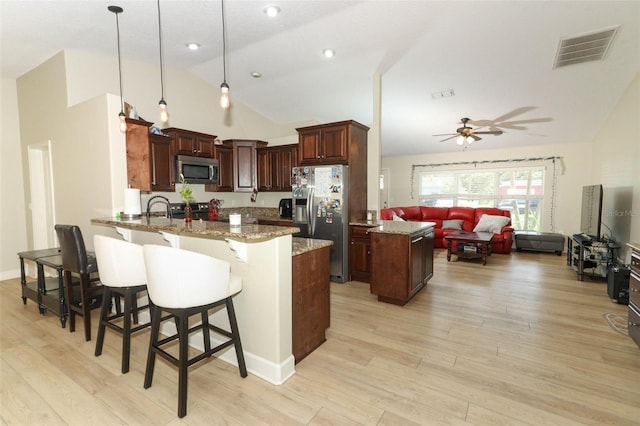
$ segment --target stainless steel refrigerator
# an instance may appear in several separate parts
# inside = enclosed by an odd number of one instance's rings
[[[293,217],[294,225],[300,228],[301,232],[295,236],[328,240],[332,240],[330,263],[330,280],[342,283],[348,280],[348,166],[342,165],[323,165],[321,166],[308,166],[294,167],[292,171],[292,183]]]

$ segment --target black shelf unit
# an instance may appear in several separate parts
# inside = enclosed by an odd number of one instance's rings
[[[606,279],[606,274],[607,268],[610,264],[615,263],[614,250],[618,248],[615,244],[605,241],[584,241],[573,236],[567,236],[567,265],[572,267],[576,272],[579,281],[583,281],[585,276],[596,278]],[[602,266],[603,275],[590,274],[586,274],[585,269],[594,269]]]

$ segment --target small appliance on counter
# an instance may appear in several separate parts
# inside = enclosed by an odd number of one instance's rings
[[[285,198],[280,200],[279,205],[279,214],[281,218],[292,218],[292,198]]]

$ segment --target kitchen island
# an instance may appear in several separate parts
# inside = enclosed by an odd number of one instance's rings
[[[296,372],[292,344],[292,256],[306,253],[329,246],[331,241],[298,239],[291,236],[297,232],[299,228],[255,224],[232,227],[227,223],[219,222],[194,221],[190,223],[158,217],[131,220],[122,220],[114,218],[92,219],[92,224],[114,228],[125,240],[140,244],[160,244],[195,251],[228,261],[231,265],[231,272],[242,277],[243,290],[233,298],[248,372],[275,384],[281,384]],[[226,326],[226,313],[216,311],[211,317],[211,322]],[[236,364],[234,350],[230,348],[218,357],[232,364]],[[172,332],[173,323],[167,322],[162,325]]]
[[[371,236],[372,269],[371,278],[371,292],[377,295],[379,301],[401,305],[405,304],[422,289],[426,286],[433,273],[434,223],[430,222],[394,221],[378,221],[376,226],[369,227],[367,231]]]

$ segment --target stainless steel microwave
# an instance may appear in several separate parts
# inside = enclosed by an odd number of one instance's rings
[[[178,155],[176,158],[176,181],[179,182],[181,173],[189,184],[219,184],[219,162],[217,159],[201,157]]]

